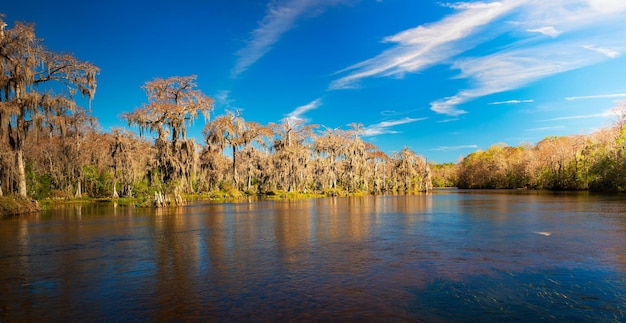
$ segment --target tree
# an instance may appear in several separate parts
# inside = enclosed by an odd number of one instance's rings
[[[371,148],[368,155],[368,160],[370,164],[370,169],[372,173],[372,188],[371,190],[373,194],[378,194],[386,192],[388,190],[387,186],[386,167],[389,162],[389,157],[385,153],[381,151],[376,148]]]
[[[138,177],[141,168],[146,165],[147,151],[146,143],[139,140],[130,132],[126,130],[116,128],[112,130],[112,137],[109,141],[109,147],[108,152],[111,159],[111,167],[113,172],[112,195],[113,199],[119,197],[117,189],[117,183],[121,184],[122,188],[121,196],[126,197],[133,197],[133,185]]]
[[[327,129],[324,134],[316,137],[312,147],[317,156],[315,167],[316,179],[319,183],[319,188],[327,187],[333,190],[337,188],[338,172],[338,164],[339,160],[345,158],[345,145],[346,139],[344,131],[337,129]]]
[[[602,129],[591,135],[591,143],[587,145],[585,153],[590,162],[585,164],[585,168],[589,173],[590,188],[594,190],[609,191],[626,191],[626,101],[621,101],[615,110],[616,118],[611,127],[607,129]]]
[[[308,163],[310,160],[310,152],[307,141],[313,134],[313,129],[317,128],[317,125],[305,125],[302,120],[295,120],[284,118],[281,124],[271,124],[275,134],[274,142],[272,147],[275,152],[272,158],[272,171],[270,181],[274,183],[279,189],[284,189],[288,191],[297,191],[304,190],[308,173]]]
[[[211,191],[217,188],[219,184],[223,181],[228,170],[228,166],[230,163],[220,150],[217,150],[212,147],[207,145],[202,151],[200,158],[200,168],[203,173],[201,181],[207,191]]]
[[[9,176],[14,183],[8,183],[8,187],[16,187],[16,193],[22,196],[27,195],[24,149],[26,137],[33,128],[41,124],[53,109],[61,105],[69,111],[75,110],[76,104],[72,98],[77,92],[91,100],[95,93],[98,68],[90,63],[80,61],[70,54],[58,54],[47,49],[35,35],[34,25],[17,22],[13,28],[5,30],[6,26],[0,15],[0,95],[0,139],[4,147],[9,146],[15,161],[8,165],[12,169],[3,169],[1,173],[15,172],[15,177]],[[53,91],[60,88],[66,89],[60,93]]]
[[[156,151],[155,166],[158,173],[158,177],[166,186],[176,180],[181,180],[175,189],[193,191],[192,174],[197,158],[196,151],[196,145],[193,139],[186,139],[187,127],[193,123],[199,115],[203,115],[205,119],[209,118],[213,105],[214,100],[204,94],[198,89],[195,82],[196,76],[177,77],[164,79],[158,78],[146,83],[143,87],[148,97],[148,103],[130,113],[122,114],[130,125],[138,125],[141,134],[145,131],[156,132],[157,136],[155,143]],[[171,135],[168,141],[167,135]]]
[[[363,188],[367,191],[367,185],[364,179],[367,165],[366,156],[366,144],[360,139],[360,134],[362,126],[361,124],[354,123],[351,124],[352,130],[347,132],[348,137],[345,149],[344,178],[345,185],[346,185],[349,192],[354,192]]]
[[[221,152],[227,147],[231,148],[232,156],[232,167],[231,172],[234,184],[239,189],[240,182],[237,169],[238,167],[238,154],[240,150],[244,150],[251,144],[255,142],[259,144],[263,143],[263,137],[270,135],[270,129],[255,122],[247,122],[238,113],[228,112],[227,115],[221,116],[206,124],[203,131],[207,145],[209,145]],[[249,190],[250,182],[250,171],[247,171],[247,185]]]
[[[458,166],[453,163],[444,163],[442,164],[431,164],[430,167],[433,173],[433,187],[455,187],[457,184],[457,170]]]
[[[393,179],[395,183],[395,190],[406,193],[413,192],[420,192],[432,190],[432,180],[429,165],[423,157],[416,155],[413,151],[406,147],[404,147],[400,152],[394,153],[391,159],[393,174],[394,174]]]

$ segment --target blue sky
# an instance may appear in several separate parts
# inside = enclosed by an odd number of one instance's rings
[[[69,52],[102,68],[91,113],[97,116],[104,131],[126,125],[119,115],[143,104],[147,100],[141,85],[157,77],[196,75],[199,89],[216,100],[215,116],[227,110],[240,110],[244,119],[265,124],[286,118],[301,119],[324,127],[348,129],[351,123],[362,123],[365,138],[389,154],[406,146],[434,162],[456,162],[459,157],[500,142],[510,145],[534,143],[549,135],[585,134],[612,123],[619,100],[626,100],[626,0],[515,0],[458,2],[403,0],[240,0],[218,1],[183,0],[179,1],[13,1],[0,7],[10,28],[14,21],[34,22],[39,36],[49,48],[61,52]],[[199,119],[192,132],[199,136],[204,122]]]

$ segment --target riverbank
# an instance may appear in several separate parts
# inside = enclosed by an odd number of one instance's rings
[[[191,201],[204,200],[216,202],[224,202],[237,201],[247,199],[257,199],[288,200],[312,198],[356,196],[366,196],[368,193],[361,191],[351,193],[338,189],[319,192],[291,192],[279,190],[274,190],[262,193],[256,192],[232,190],[218,190],[207,192],[192,194],[181,194],[181,202],[176,203],[171,195],[162,195],[165,202],[161,207],[166,206],[179,206],[184,205]],[[113,203],[117,206],[150,207],[154,207],[154,198],[149,195],[136,196],[138,197],[102,198],[96,198],[86,197],[74,198],[70,197],[64,198],[48,198],[40,200],[36,202],[39,210],[46,209],[52,206],[60,204],[93,203]],[[18,213],[9,213],[1,215],[9,215]]]
[[[0,217],[19,215],[29,213],[40,212],[42,209],[37,201],[26,198],[19,197],[15,196],[0,196]]]

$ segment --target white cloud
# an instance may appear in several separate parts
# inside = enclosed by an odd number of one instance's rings
[[[619,51],[613,50],[607,48],[603,48],[597,47],[590,45],[584,45],[583,48],[588,49],[597,53],[603,54],[609,58],[616,58],[620,56],[621,54]]]
[[[520,0],[526,2],[519,14],[519,19],[515,19],[527,26],[552,26],[557,30],[567,32],[585,30],[589,30],[589,27],[596,28],[608,22],[613,22],[623,20],[623,12],[626,11],[626,1],[618,0],[529,0]]]
[[[561,31],[560,31],[555,28],[551,26],[548,26],[539,28],[531,29],[525,30],[529,32],[540,33],[554,38],[561,34]]]
[[[539,120],[541,122],[559,121],[566,120],[582,119],[593,118],[604,117],[602,118],[608,117],[615,116],[615,112],[612,110],[610,110],[603,113],[595,114],[584,115],[580,115],[561,117]]]
[[[454,96],[438,100],[431,103],[431,110],[440,113],[455,116],[463,112],[457,106],[480,97],[519,88],[542,78],[593,64],[602,60],[601,58],[588,51],[582,49],[575,40],[573,41],[554,42],[509,50],[504,50],[488,56],[463,59],[457,60],[453,67],[461,70],[461,74],[457,77],[471,80],[473,85],[470,89],[462,90]]]
[[[455,106],[462,103],[466,100],[462,97],[465,95],[461,94],[454,96],[445,98],[431,103],[431,110],[437,113],[452,116],[458,116],[467,113],[467,111],[455,108],[457,107]]]
[[[531,42],[521,40],[499,50],[488,56],[472,58],[457,58],[452,66],[462,71],[458,78],[470,79],[471,88],[459,91],[456,95],[431,102],[432,111],[455,116],[461,111],[457,106],[479,97],[519,88],[540,79],[564,72],[595,64],[619,53],[615,50],[584,45],[590,39],[625,47],[619,26],[626,26],[618,13],[614,12],[607,16],[605,9],[598,9],[600,4],[590,0],[586,5],[567,6],[568,2],[564,1],[528,1],[521,9],[519,16],[531,21],[551,23],[561,21],[560,29],[586,31],[574,36],[547,42]],[[625,5],[611,7],[617,10],[626,11]],[[603,27],[608,21],[612,22],[611,28],[607,29]],[[597,52],[604,54],[604,56],[592,55]]]
[[[289,30],[297,20],[313,2],[309,0],[296,0],[278,4],[272,3],[268,6],[266,15],[255,30],[251,32],[251,37],[246,46],[237,52],[238,59],[232,71],[232,76],[235,77],[248,69],[253,64],[270,50],[273,45],[279,40],[283,33]]]
[[[448,64],[454,69],[461,70],[457,78],[467,80],[467,87],[460,89],[454,94],[431,101],[431,110],[441,114],[456,116],[469,112],[462,105],[476,98],[520,88],[543,78],[591,65],[619,56],[626,46],[623,30],[626,30],[626,20],[622,19],[626,11],[626,1],[616,0],[502,0],[498,2],[468,2],[446,3],[442,4],[457,11],[439,20],[405,30],[385,38],[384,42],[393,43],[394,46],[369,59],[337,72],[341,76],[329,85],[329,89],[342,89],[358,87],[361,80],[372,77],[398,77],[408,73],[415,73],[440,64]],[[553,37],[549,40],[542,37],[529,37],[528,32],[540,33]],[[468,51],[478,47],[489,55],[472,57],[467,54],[476,55],[477,51]],[[512,40],[508,43],[488,42],[499,36]],[[567,37],[556,37],[562,33],[567,33]]]
[[[443,3],[442,6],[447,7],[458,10],[475,9],[486,9],[500,6],[503,5],[499,2],[491,2],[487,3],[483,2],[456,2],[454,3]]]
[[[501,101],[488,103],[491,105],[495,105],[510,104],[515,104],[528,103],[532,103],[535,101],[531,99],[528,99],[524,100],[515,100]]]
[[[570,101],[578,100],[593,99],[602,99],[619,98],[626,97],[626,93],[618,93],[614,94],[608,94],[598,95],[582,96],[578,96],[566,97],[565,100]]]
[[[236,77],[247,70],[251,66],[272,49],[273,45],[278,42],[283,34],[293,28],[297,21],[308,15],[320,14],[328,7],[342,2],[346,0],[285,0],[283,1],[270,1],[267,7],[265,16],[260,22],[257,28],[251,32],[251,37],[244,48],[240,49],[237,53],[238,58],[234,67],[231,72],[231,77]]]
[[[476,149],[479,147],[476,145],[461,145],[457,146],[441,146],[430,150],[434,151],[449,152],[458,150],[471,149]]]
[[[216,93],[214,97],[216,104],[225,108],[230,108],[234,100],[229,97],[231,91],[229,90],[221,90]]]
[[[460,12],[450,15],[439,21],[409,29],[385,38],[384,42],[397,43],[393,47],[370,59],[363,61],[338,72],[338,74],[347,73],[349,74],[333,81],[330,85],[329,89],[343,89],[356,87],[359,80],[374,76],[399,76],[405,73],[413,73],[442,62],[474,46],[473,43],[460,42],[497,18],[503,16],[517,6],[517,0],[486,5],[468,4],[455,6]]]
[[[372,136],[384,134],[389,134],[398,133],[398,132],[389,128],[399,125],[410,123],[427,119],[428,118],[412,118],[406,117],[401,119],[385,121],[362,128],[362,136]]]
[[[314,100],[307,104],[298,107],[291,112],[287,115],[287,119],[291,121],[299,121],[303,120],[302,115],[307,112],[314,109],[317,109],[322,103],[320,98]]]
[[[410,112],[400,112],[393,110],[384,110],[383,112],[382,110],[380,114],[383,116],[391,117],[396,116],[404,115]]]
[[[623,107],[617,106],[600,113],[584,115],[577,115],[561,117],[539,120],[541,122],[559,121],[566,120],[582,119],[593,118],[603,118],[616,117],[620,117],[623,111]]]
[[[436,122],[440,123],[445,123],[452,122],[460,120],[459,118],[448,118],[450,119],[446,119],[438,121]]]
[[[586,0],[587,4],[596,11],[605,13],[610,14],[614,14],[626,10],[626,2],[619,0]]]
[[[566,128],[563,126],[552,126],[550,127],[541,127],[537,128],[527,129],[524,131],[531,132],[542,131],[553,130]]]

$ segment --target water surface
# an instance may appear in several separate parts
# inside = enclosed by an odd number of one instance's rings
[[[448,191],[415,196],[390,196],[226,203],[199,202],[183,208],[159,209],[113,207],[109,204],[69,205],[34,215],[0,220],[0,321],[70,320],[75,321],[192,320],[205,321],[300,321],[304,320],[431,321],[625,321],[626,317],[626,202],[622,196],[503,191]]]

